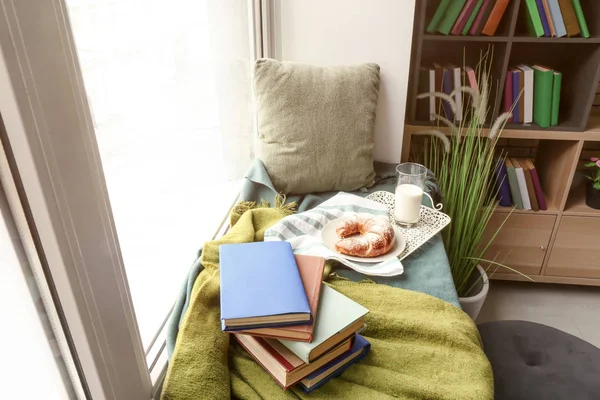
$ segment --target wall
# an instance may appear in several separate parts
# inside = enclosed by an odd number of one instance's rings
[[[395,163],[400,161],[404,123],[412,38],[415,0],[274,0],[272,14],[274,58],[285,61],[293,61],[327,65],[349,64],[363,62],[375,62],[381,66],[381,82],[376,121],[374,155],[376,160]]]

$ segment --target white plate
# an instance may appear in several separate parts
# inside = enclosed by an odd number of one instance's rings
[[[392,225],[395,232],[395,242],[393,248],[387,253],[376,257],[368,258],[359,257],[347,255],[338,252],[335,248],[336,243],[341,240],[336,233],[336,229],[340,227],[349,219],[354,218],[351,216],[345,216],[331,221],[322,229],[321,234],[322,240],[326,247],[342,257],[352,261],[355,261],[365,263],[378,263],[398,256],[404,251],[406,244],[406,239],[397,226]]]

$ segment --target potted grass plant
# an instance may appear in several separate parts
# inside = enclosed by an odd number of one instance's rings
[[[584,166],[592,168],[592,172],[587,177],[589,180],[587,188],[586,200],[586,204],[590,207],[596,209],[600,209],[600,159],[597,157],[592,157],[589,162]]]
[[[461,121],[450,120],[440,113],[434,114],[435,125],[421,134],[432,135],[425,140],[424,164],[436,175],[443,198],[444,212],[450,216],[452,222],[441,232],[448,257],[454,282],[463,310],[475,320],[486,298],[489,286],[488,277],[501,267],[508,268],[495,259],[485,261],[483,257],[490,245],[504,224],[504,222],[487,243],[483,243],[484,233],[497,205],[496,197],[498,185],[493,177],[498,159],[496,145],[507,122],[512,115],[509,111],[497,117],[489,130],[483,128],[488,112],[489,80],[485,54],[477,69],[484,72],[478,73],[479,88],[475,89],[468,87],[460,87],[449,95],[437,92],[420,94],[418,98],[432,97],[447,102],[455,115],[456,111],[455,94],[461,93],[467,106]]]

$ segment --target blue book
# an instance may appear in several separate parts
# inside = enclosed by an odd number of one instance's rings
[[[507,172],[507,168],[504,159],[499,159],[496,165],[496,179],[498,192],[497,193],[497,198],[501,206],[508,207],[512,206],[512,198],[510,192],[509,180]]]
[[[443,68],[443,85],[442,89],[445,94],[450,95],[454,89],[453,76],[453,72],[447,68]],[[454,114],[450,105],[447,101],[443,100],[442,102],[446,118],[453,122],[454,119]]]
[[[556,34],[557,37],[563,37],[567,35],[566,27],[564,21],[560,8],[558,0],[547,0],[549,10]]]
[[[333,360],[305,378],[300,382],[300,386],[304,392],[308,393],[320,387],[332,379],[340,375],[349,367],[367,356],[370,350],[370,343],[363,337],[361,335],[357,334],[353,345],[350,351],[339,357]]]
[[[519,114],[519,110],[520,92],[520,78],[519,73],[512,69],[513,75],[513,102],[514,106],[513,111],[513,122],[517,123],[522,121]]]
[[[312,319],[310,308],[290,243],[286,242],[258,242],[239,244],[224,244],[219,247],[220,259],[220,282],[221,322],[223,332],[277,326],[310,324]]]
[[[536,4],[543,28],[545,37],[549,37],[551,36],[551,32],[549,24],[547,19],[542,0],[536,0]]]

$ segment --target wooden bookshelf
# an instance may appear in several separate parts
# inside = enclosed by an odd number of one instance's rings
[[[600,115],[590,115],[600,79],[600,0],[580,0],[592,37],[538,38],[529,36],[526,25],[525,0],[511,0],[494,37],[478,36],[450,36],[426,34],[425,28],[439,4],[439,0],[418,1],[416,8],[406,120],[403,142],[402,162],[410,159],[412,145],[419,143],[420,132],[431,126],[431,122],[417,119],[417,95],[420,67],[437,63],[475,66],[481,52],[491,47],[493,51],[491,67],[492,93],[490,104],[494,107],[489,115],[488,123],[501,113],[505,73],[508,67],[518,64],[541,64],[563,72],[559,125],[544,129],[535,124],[509,124],[500,137],[513,144],[535,142],[534,161],[548,205],[548,211],[517,210],[510,207],[498,207],[485,236],[490,237],[497,227],[506,221],[504,226],[488,250],[487,258],[502,260],[509,266],[528,275],[537,282],[544,282],[600,286],[600,212],[585,205],[585,189],[581,159],[600,152]],[[523,280],[520,275],[503,270],[493,275],[492,279]],[[483,128],[482,135],[488,134],[489,129]]]

